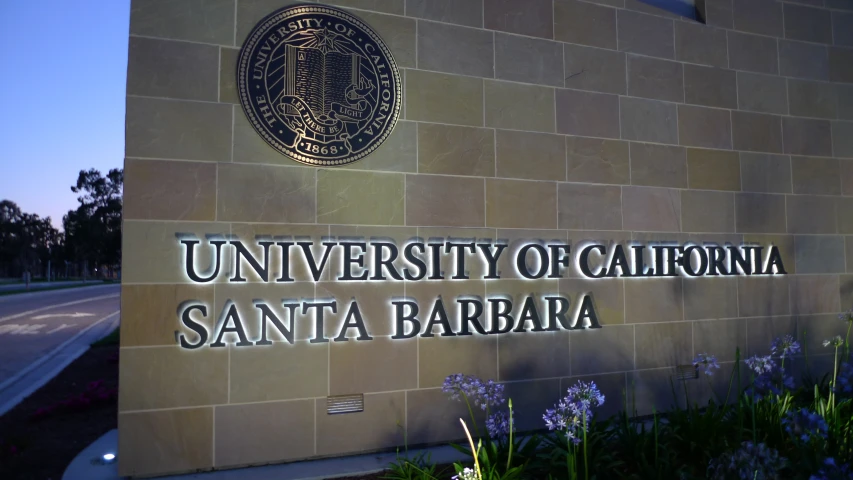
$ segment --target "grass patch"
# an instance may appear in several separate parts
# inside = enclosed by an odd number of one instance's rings
[[[91,344],[91,347],[95,348],[100,347],[115,346],[119,346],[120,340],[120,328],[118,327],[105,337]]]

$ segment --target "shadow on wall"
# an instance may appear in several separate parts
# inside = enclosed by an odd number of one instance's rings
[[[694,19],[701,23],[706,23],[704,12],[705,10],[704,4],[706,0],[637,0],[643,3],[659,8],[683,17]]]
[[[693,403],[706,404],[711,397],[726,398],[732,363],[723,366],[724,374],[684,381],[677,380],[675,368],[668,367],[638,372],[606,373],[505,383],[506,398],[512,399],[514,420],[518,432],[544,431],[545,427],[542,417],[546,410],[552,408],[578,380],[593,381],[605,397],[605,405],[595,411],[597,419],[609,418],[624,410],[637,412],[639,416],[650,415],[655,410],[659,412],[669,410],[674,404],[684,409],[686,397]],[[463,419],[473,433],[475,429],[464,401],[453,401],[438,388],[409,393],[431,401],[429,408],[417,410],[410,407],[406,435],[409,448],[453,442],[459,444],[465,444],[464,434],[458,419]],[[508,372],[501,371],[501,377],[514,378],[534,378],[541,375],[539,367],[532,362],[515,363]],[[596,342],[596,348],[603,352],[616,352],[623,347],[617,340],[600,337]],[[486,412],[472,406],[479,431],[485,435]],[[404,440],[402,428],[385,440],[390,444],[402,444]],[[573,343],[587,332],[560,332],[571,336]],[[741,371],[742,379],[747,377],[746,371]],[[670,364],[675,365],[677,360],[673,357]]]
[[[746,281],[762,283],[747,288],[755,294],[748,318],[728,317],[708,318],[708,331],[696,328],[697,322],[670,322],[677,324],[693,324],[691,352],[668,343],[665,329],[655,341],[662,351],[656,359],[661,368],[650,368],[635,364],[632,358],[626,366],[605,366],[601,371],[619,371],[623,373],[595,373],[579,376],[556,376],[549,364],[572,361],[573,368],[587,362],[598,362],[605,357],[619,356],[626,348],[619,335],[600,334],[615,325],[605,325],[603,330],[550,332],[538,334],[543,346],[548,345],[547,335],[566,335],[573,346],[571,359],[551,354],[546,347],[539,349],[539,358],[502,364],[499,381],[506,384],[506,397],[513,400],[515,420],[519,432],[543,430],[542,414],[557,402],[577,380],[594,381],[606,398],[605,405],[596,412],[599,418],[607,418],[623,410],[643,416],[693,404],[705,405],[709,400],[733,402],[751,380],[750,370],[742,363],[749,355],[770,355],[770,345],[775,338],[790,334],[806,348],[809,357],[797,356],[789,364],[795,380],[800,385],[817,380],[833,368],[832,354],[820,346],[822,340],[843,332],[835,313],[807,314],[779,309],[780,304],[787,304],[797,292],[788,288],[789,277],[775,278],[748,278]],[[418,411],[409,410],[407,430],[409,446],[464,440],[459,418],[463,419],[471,426],[468,410],[463,402],[452,400],[438,388],[410,393],[421,398],[416,404],[426,407]],[[722,367],[713,376],[679,379],[675,365],[690,364],[696,353],[716,354]],[[577,355],[576,342],[586,342],[589,334],[596,334],[594,354]],[[704,296],[703,289],[680,289],[674,286],[673,295],[684,295],[684,302],[689,304],[689,296]],[[853,279],[840,284],[842,302],[853,298]],[[498,339],[502,351],[513,348],[514,336],[510,334]],[[477,424],[482,432],[485,427],[485,411],[475,410]],[[734,370],[737,347],[741,349],[739,373]],[[531,358],[529,348],[514,356],[519,359]],[[720,337],[711,341],[700,338],[710,332]],[[785,286],[782,290],[771,287],[771,282],[783,282]],[[635,328],[654,328],[655,324],[636,324]],[[403,442],[402,432],[399,433],[391,442]],[[741,278],[732,278],[727,280],[738,282]],[[723,297],[722,301],[739,301]],[[851,307],[842,303],[842,310]],[[525,334],[524,340],[534,338]],[[655,355],[647,351],[644,355]]]
[[[843,298],[853,298],[853,280],[839,284],[836,276],[803,275],[798,283],[793,275],[686,279],[626,279],[621,295],[597,287],[592,289],[597,312],[621,311],[623,316],[611,315],[602,329],[527,333],[480,337],[478,341],[427,349],[419,342],[419,352],[454,352],[453,348],[472,349],[458,365],[452,365],[447,358],[424,358],[423,362],[435,362],[425,388],[389,393],[365,393],[365,412],[344,415],[334,420],[344,431],[357,432],[368,450],[390,450],[407,444],[411,447],[464,440],[460,417],[473,429],[465,403],[452,400],[435,385],[442,381],[437,376],[455,373],[478,374],[474,369],[480,366],[483,380],[493,379],[506,385],[506,397],[512,399],[518,432],[544,430],[542,416],[579,380],[594,381],[607,399],[603,407],[596,411],[597,418],[605,418],[623,410],[643,416],[690,404],[704,405],[712,398],[723,401],[727,396],[737,346],[741,351],[741,361],[752,355],[767,355],[773,338],[789,334],[804,344],[810,354],[809,365],[800,357],[791,366],[798,381],[810,370],[818,376],[829,370],[828,352],[819,345],[822,340],[839,333],[840,324],[823,299],[829,290],[823,278],[831,278],[836,300],[839,287]],[[690,365],[697,353],[715,354],[723,367],[710,377],[678,379],[676,365]],[[684,245],[684,234],[657,233],[638,235],[641,243],[672,245]],[[510,287],[512,295],[542,294],[542,282],[530,282],[522,288]],[[566,293],[575,300],[584,280],[568,276]],[[475,408],[477,428],[482,432],[485,427],[485,412]],[[741,389],[750,381],[749,370],[740,366]],[[501,239],[511,243],[546,242],[536,238]],[[626,240],[606,235],[597,240],[609,244]],[[628,285],[643,287],[633,289],[634,306],[628,296]],[[497,369],[493,362],[496,348],[500,353]],[[517,285],[510,274],[502,281]],[[579,240],[569,233],[569,245]],[[737,296],[739,283],[746,295]],[[426,342],[445,342],[439,336]],[[475,361],[488,355],[488,362]],[[741,391],[736,384],[731,395]],[[651,303],[637,300],[655,298]],[[378,400],[392,396],[392,401]],[[685,307],[683,318],[679,306]]]
[[[839,285],[840,289],[841,310],[845,311],[853,308],[853,277],[847,276],[848,281],[845,281]],[[845,278],[843,275],[839,278]]]

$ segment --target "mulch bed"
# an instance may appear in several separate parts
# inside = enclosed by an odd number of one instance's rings
[[[359,476],[335,477],[334,480],[385,480],[391,471],[384,471],[375,473],[369,475]],[[449,479],[456,474],[452,464],[443,464],[437,466],[435,473],[439,479]]]
[[[65,469],[75,456],[105,433],[117,427],[118,346],[94,346],[72,363],[58,375],[44,386],[0,418],[0,480],[60,480]]]

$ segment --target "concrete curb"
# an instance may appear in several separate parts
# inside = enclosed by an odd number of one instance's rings
[[[381,471],[398,458],[397,453],[390,452],[323,459],[282,464],[159,477],[158,480],[264,480],[277,479],[300,480],[322,480],[348,476],[365,475]],[[118,430],[112,430],[94,442],[75,457],[64,473],[62,480],[119,480],[117,469],[117,461],[106,465],[97,461],[106,453],[116,453],[118,445]],[[442,446],[423,449],[413,449],[409,451],[409,458],[413,458],[422,453],[429,455],[432,463],[441,464],[463,461],[468,457],[449,446]],[[400,458],[405,456],[401,451]]]
[[[86,448],[75,457],[66,469],[61,480],[107,480],[118,479],[117,466],[117,462],[113,462],[106,464],[98,461],[105,453],[115,453],[117,448],[118,438],[118,433],[115,429],[106,433]]]

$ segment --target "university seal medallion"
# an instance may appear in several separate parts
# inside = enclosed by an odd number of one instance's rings
[[[248,119],[260,136],[276,150],[302,163],[318,166],[337,166],[352,163],[373,152],[390,134],[398,119],[401,99],[401,82],[397,66],[389,50],[378,35],[365,22],[344,11],[326,6],[303,5],[284,8],[273,13],[258,23],[248,37],[240,53],[237,66],[237,82],[241,104]]]

